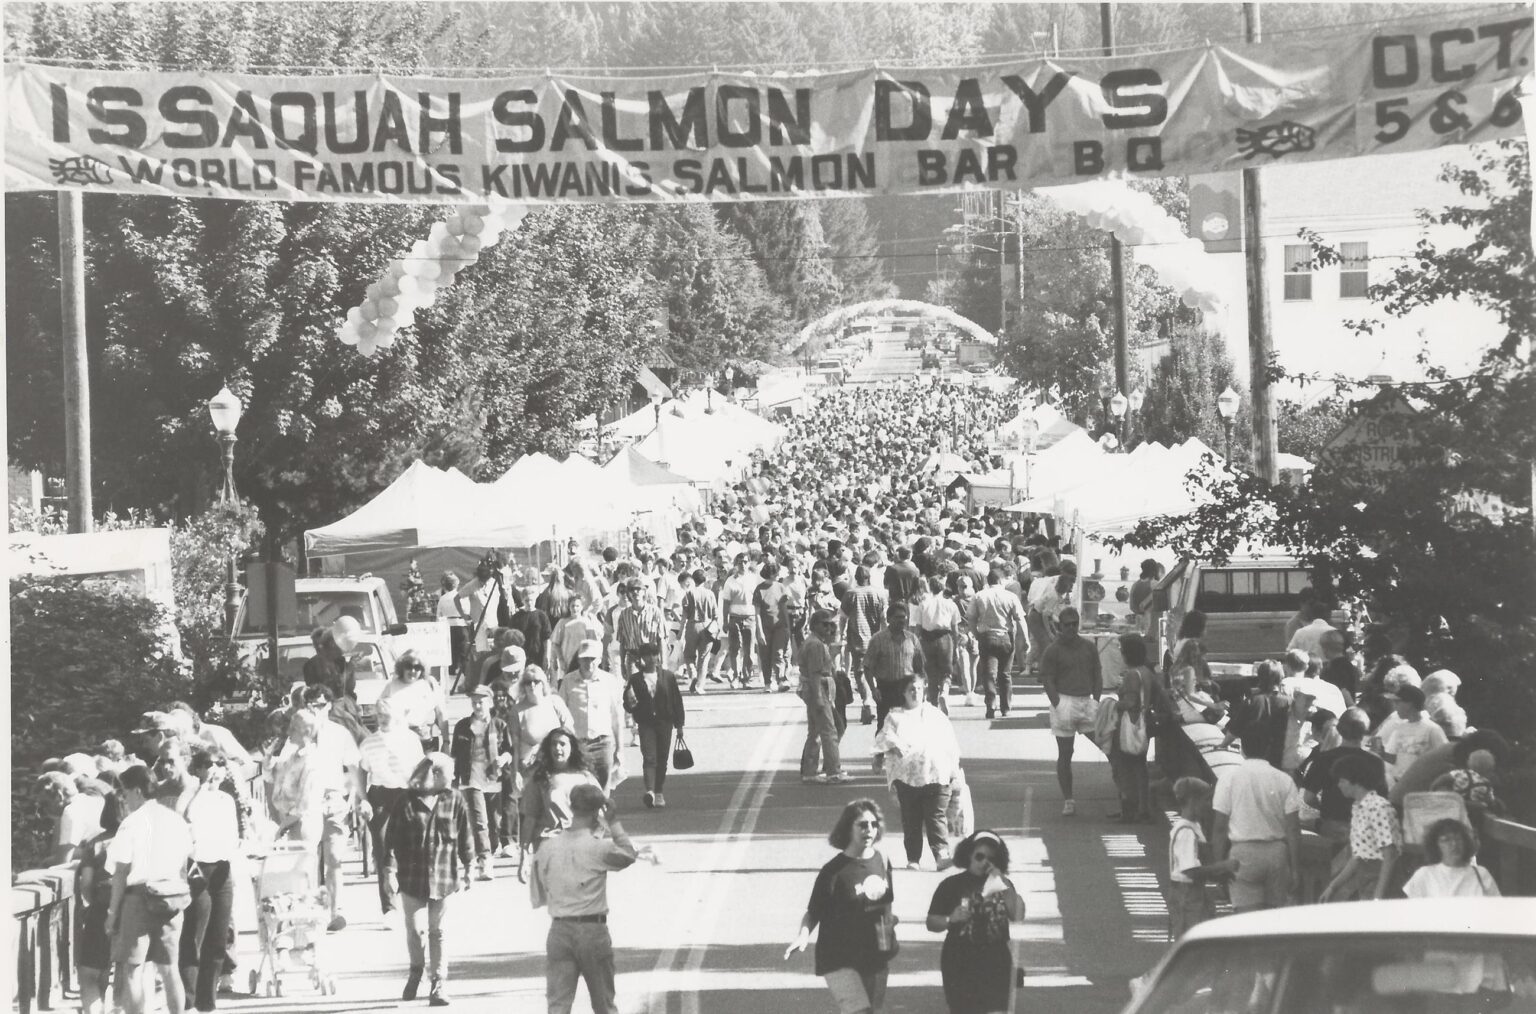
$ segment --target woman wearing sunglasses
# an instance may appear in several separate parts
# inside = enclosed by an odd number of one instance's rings
[[[815,949],[815,973],[823,977],[831,992],[839,1014],[879,1014],[885,994],[889,961],[896,955],[895,918],[891,909],[894,898],[891,865],[877,846],[883,832],[883,816],[877,803],[868,798],[849,802],[829,836],[829,843],[840,850],[820,871],[797,936],[785,951],[785,959],[807,948],[812,930],[820,926]]]
[[[407,650],[398,657],[395,668],[396,674],[382,690],[380,700],[390,699],[397,725],[403,725],[416,734],[421,741],[424,753],[436,751],[449,742],[450,728],[443,705],[441,690],[437,681],[426,674],[425,666],[416,650]]]
[[[1009,924],[1024,917],[1024,903],[1006,875],[1010,855],[1003,840],[993,831],[979,830],[958,844],[954,852],[958,872],[944,879],[935,891],[926,920],[929,931],[947,933],[941,954],[941,974],[946,1001],[951,1014],[993,1014],[1010,1010],[1012,963],[1009,942]]]

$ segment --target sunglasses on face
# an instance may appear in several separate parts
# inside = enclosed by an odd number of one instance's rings
[[[875,828],[879,827],[881,822],[879,820],[871,819],[854,822],[854,826],[860,828]]]

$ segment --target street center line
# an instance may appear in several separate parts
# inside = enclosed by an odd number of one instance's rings
[[[724,878],[717,878],[710,893],[705,909],[696,925],[695,936],[683,968],[685,981],[680,996],[682,1014],[699,1014],[699,986],[705,953],[726,901],[726,891],[729,881]],[[758,780],[727,860],[726,870],[740,869],[776,772],[775,763],[788,747],[799,730],[798,724],[780,721],[770,737],[773,745],[765,764],[764,776]],[[793,716],[794,711],[784,712]]]
[[[691,878],[691,887],[672,911],[674,920],[681,914],[685,919],[706,903],[706,895],[713,895],[710,873],[723,870],[727,852],[732,848],[732,831],[742,813],[743,808],[758,782],[771,777],[772,771],[766,770],[768,757],[779,749],[777,732],[797,713],[792,709],[782,709],[764,731],[747,763],[747,767],[722,817],[713,841],[698,872],[703,875]],[[681,949],[675,933],[670,935],[673,942],[658,957],[652,973],[652,981],[660,985],[649,992],[645,1008],[648,1014],[666,1014],[669,993],[665,985]]]

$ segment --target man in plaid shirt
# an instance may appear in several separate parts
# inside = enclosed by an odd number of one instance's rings
[[[430,964],[431,1006],[448,1006],[444,990],[446,962],[443,950],[443,921],[449,896],[457,890],[470,889],[470,864],[473,853],[468,809],[459,793],[453,789],[453,762],[448,755],[438,752],[430,753],[413,774],[407,794],[398,801],[386,823],[382,876],[395,874],[404,911],[410,969],[402,998],[414,1001],[426,964]],[[421,923],[425,922],[426,954],[423,948]]]

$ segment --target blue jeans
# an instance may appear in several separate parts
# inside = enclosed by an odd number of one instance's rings
[[[802,777],[814,777],[820,756],[824,774],[831,775],[841,772],[839,745],[840,734],[835,717],[836,682],[833,676],[826,676],[811,681],[810,677],[802,676],[800,695],[806,706],[808,725],[807,735],[801,756],[800,771]]]
[[[547,1007],[549,1014],[570,1014],[579,980],[585,980],[594,1014],[616,1014],[614,955],[607,924],[553,919],[546,941],[546,973]]]

